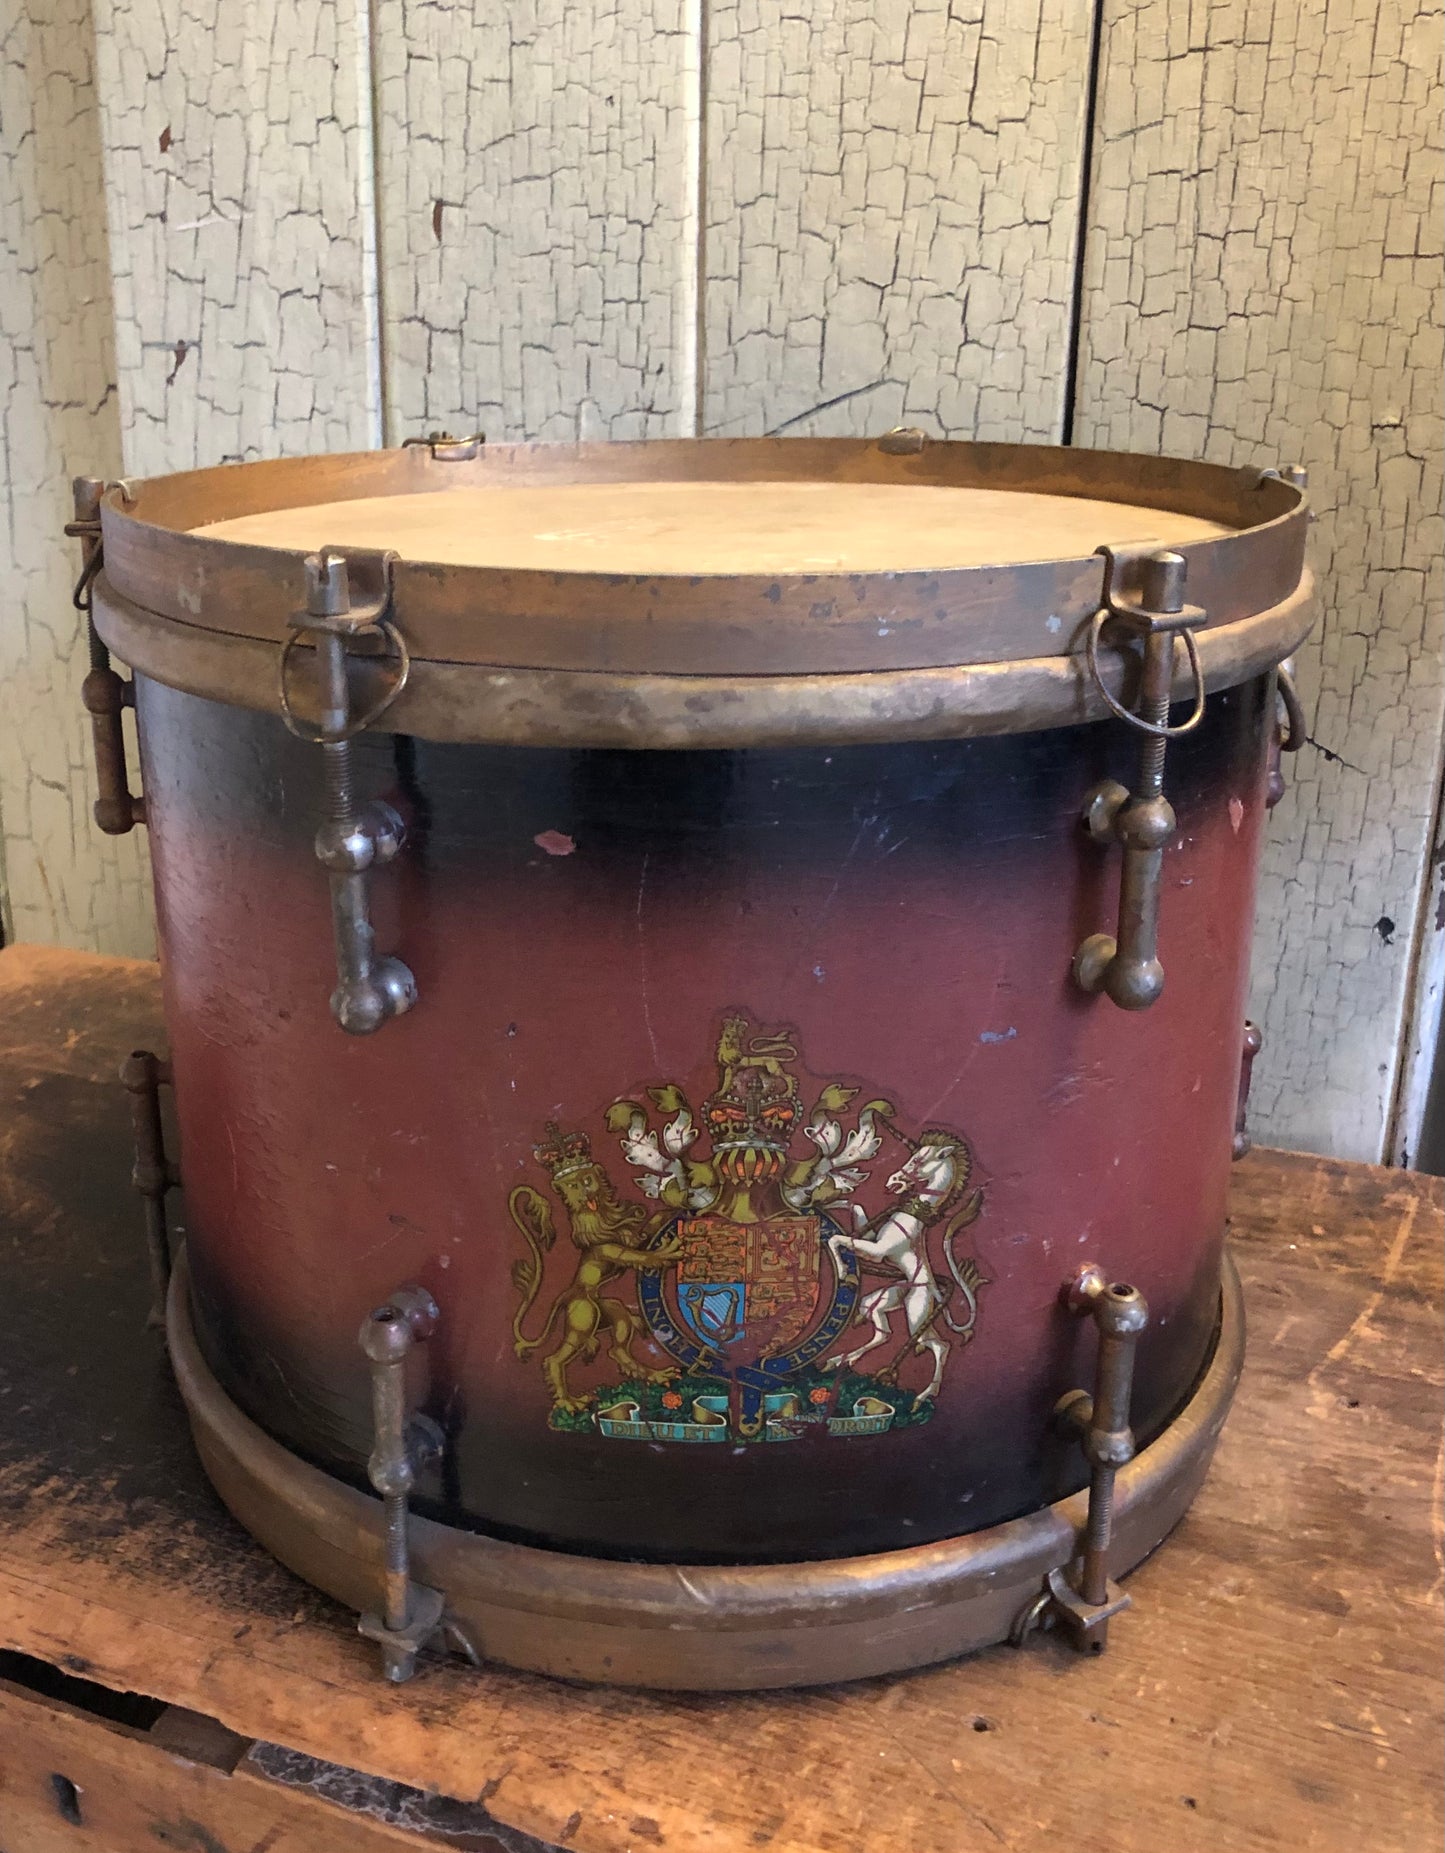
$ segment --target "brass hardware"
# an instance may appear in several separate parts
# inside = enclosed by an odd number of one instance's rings
[[[887,455],[909,455],[921,453],[928,441],[926,434],[918,427],[898,426],[885,433],[878,441],[878,448]]]
[[[1096,843],[1120,842],[1124,848],[1117,935],[1098,933],[1085,938],[1074,955],[1073,974],[1079,987],[1090,993],[1105,992],[1121,1009],[1138,1010],[1151,1006],[1163,991],[1164,971],[1158,957],[1158,931],[1164,850],[1175,836],[1176,816],[1163,791],[1167,740],[1196,728],[1204,714],[1205,684],[1193,626],[1203,621],[1204,612],[1183,602],[1186,562],[1181,554],[1163,549],[1143,558],[1139,601],[1121,599],[1116,586],[1123,555],[1101,547],[1105,563],[1103,602],[1087,636],[1090,673],[1111,710],[1147,737],[1141,752],[1137,788],[1132,794],[1111,779],[1095,787],[1086,798],[1081,819]],[[1137,712],[1124,707],[1108,692],[1100,676],[1097,651],[1101,631],[1114,618],[1144,639]],[[1182,637],[1195,679],[1195,700],[1188,720],[1171,727],[1169,719],[1176,637]]]
[[[1254,1060],[1262,1048],[1262,1031],[1251,1021],[1246,1019],[1243,1036],[1236,1117],[1231,1154],[1234,1160],[1242,1159],[1250,1151],[1252,1143],[1247,1133],[1247,1112]]]
[[[1262,487],[1268,481],[1282,481],[1299,491],[1307,523],[1314,526],[1318,519],[1317,513],[1306,501],[1309,480],[1307,467],[1298,464],[1275,468],[1268,468],[1258,471],[1256,477],[1256,487]]]
[[[437,1425],[424,1416],[407,1414],[406,1362],[415,1344],[430,1337],[441,1315],[433,1297],[419,1286],[405,1285],[371,1313],[361,1327],[359,1342],[371,1365],[374,1447],[368,1462],[368,1478],[384,1502],[384,1589],[382,1610],[365,1612],[358,1621],[359,1633],[380,1645],[384,1678],[396,1684],[413,1676],[418,1654],[442,1628],[445,1599],[442,1592],[412,1581],[408,1532],[409,1500],[418,1472],[441,1453],[442,1435]]]
[[[1135,1457],[1135,1439],[1129,1420],[1137,1339],[1148,1323],[1147,1302],[1133,1285],[1109,1282],[1097,1264],[1088,1264],[1063,1288],[1062,1301],[1075,1316],[1092,1313],[1099,1335],[1094,1391],[1072,1390],[1055,1405],[1054,1424],[1060,1432],[1077,1436],[1092,1469],[1086,1518],[1074,1566],[1060,1566],[1048,1572],[1043,1589],[1019,1614],[1009,1637],[1017,1646],[1035,1629],[1056,1623],[1064,1628],[1079,1651],[1101,1652],[1106,1647],[1109,1620],[1131,1604],[1131,1597],[1108,1577],[1117,1473]]]
[[[315,852],[330,879],[337,980],[329,1005],[336,1021],[348,1034],[368,1034],[412,1007],[418,997],[413,973],[398,957],[376,955],[369,906],[369,871],[392,861],[406,840],[403,819],[382,800],[359,805],[355,798],[351,742],[356,734],[379,719],[406,686],[411,663],[404,638],[389,617],[393,554],[341,554],[327,548],[305,560],[307,605],[292,621],[292,632],[279,659],[280,699],[284,721],[294,734],[321,746],[325,775],[325,816],[315,838]],[[398,657],[398,669],[382,695],[358,715],[352,709],[347,656],[356,641],[382,639]],[[319,719],[315,730],[305,729],[294,714],[288,688],[289,663],[304,633],[314,639]],[[371,597],[352,603],[351,573],[373,582]]]
[[[1010,1617],[1038,1593],[1074,1522],[1076,1499],[980,1531],[864,1559],[687,1566],[684,1581],[673,1564],[608,1560],[561,1549],[544,1549],[431,1521],[412,1535],[412,1572],[447,1592],[447,1632],[458,1623],[495,1664],[601,1684],[710,1691],[817,1685],[927,1665],[999,1641]],[[185,1255],[181,1250],[169,1304],[169,1346],[174,1372],[212,1482],[237,1519],[292,1570],[353,1608],[359,1604],[357,1534],[375,1532],[377,1509],[369,1493],[298,1458],[238,1413],[196,1344]],[[1184,1514],[1202,1478],[1240,1375],[1243,1359],[1243,1305],[1238,1273],[1225,1252],[1219,1337],[1202,1375],[1170,1422],[1118,1477],[1115,1512],[1115,1574],[1144,1561]]]
[[[478,432],[459,438],[445,432],[434,432],[422,437],[406,438],[403,443],[402,449],[426,448],[434,460],[441,462],[470,461],[478,456],[486,442],[485,433]]]
[[[180,1173],[167,1159],[159,1096],[160,1086],[172,1084],[170,1065],[148,1050],[133,1051],[120,1067],[120,1081],[129,1095],[135,1155],[131,1181],[143,1200],[152,1301],[147,1318],[148,1326],[163,1329],[171,1266],[166,1207],[166,1193],[180,1184]]]
[[[97,478],[78,477],[73,480],[74,520],[65,525],[65,535],[81,540],[82,565],[72,593],[72,604],[85,616],[90,667],[81,687],[82,702],[91,719],[98,796],[93,806],[93,818],[103,834],[126,835],[146,818],[143,797],[130,792],[122,715],[127,707],[134,707],[134,685],[117,674],[93,621],[91,588],[104,563],[99,504],[107,488],[119,488],[127,503],[135,499],[128,483],[108,484]]]

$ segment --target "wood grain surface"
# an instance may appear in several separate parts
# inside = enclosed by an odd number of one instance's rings
[[[138,1224],[125,1193],[124,1107],[110,1077],[119,1054],[158,1030],[151,968],[22,948],[0,954],[0,1098],[6,1117],[0,1244],[14,1339],[0,1363],[0,1643],[121,1691],[137,1691],[207,1714],[241,1734],[485,1807],[497,1821],[578,1853],[857,1853],[1033,1852],[1064,1845],[1081,1853],[1424,1853],[1440,1840],[1440,1187],[1435,1181],[1296,1154],[1258,1151],[1237,1169],[1232,1242],[1245,1279],[1253,1335],[1243,1386],[1205,1492],[1176,1534],[1130,1581],[1135,1601],[1101,1660],[1080,1659],[1052,1637],[915,1675],[790,1695],[672,1698],[570,1688],[536,1678],[432,1662],[410,1687],[384,1689],[349,1617],[270,1563],[218,1509],[189,1453],[178,1403],[153,1336],[140,1329],[146,1300]]]

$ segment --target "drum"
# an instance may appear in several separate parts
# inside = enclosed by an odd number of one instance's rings
[[[1304,490],[1286,475],[1072,450],[933,442],[907,430],[882,438],[502,447],[440,438],[396,451],[232,466],[139,483],[77,485],[96,662],[87,689],[100,751],[102,824],[149,826],[186,1216],[167,1314],[171,1352],[204,1464],[231,1510],[287,1564],[357,1609],[396,1679],[428,1642],[580,1679],[698,1688],[804,1684],[913,1666],[1053,1620],[1093,1647],[1126,1598],[1116,1580],[1175,1524],[1204,1473],[1242,1358],[1238,1289],[1223,1252],[1255,879],[1280,665],[1310,622]],[[144,800],[127,791],[119,709],[134,700]]]

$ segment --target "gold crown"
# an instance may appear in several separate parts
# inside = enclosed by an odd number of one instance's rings
[[[534,1157],[548,1168],[554,1178],[569,1172],[580,1169],[591,1162],[591,1145],[589,1135],[580,1131],[562,1133],[556,1122],[547,1122],[543,1141],[534,1147]]]

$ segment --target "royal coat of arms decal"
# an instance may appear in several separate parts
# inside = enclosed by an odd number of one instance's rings
[[[519,1299],[512,1326],[519,1357],[540,1353],[554,1428],[620,1440],[745,1443],[877,1435],[929,1419],[953,1352],[973,1338],[984,1275],[957,1242],[983,1209],[968,1142],[956,1131],[929,1125],[910,1137],[884,1097],[853,1106],[862,1089],[830,1082],[807,1108],[793,1066],[800,1054],[793,1032],[761,1033],[740,1013],[725,1016],[716,1046],[717,1084],[697,1113],[674,1083],[648,1087],[645,1100],[618,1099],[604,1116],[642,1200],[621,1196],[587,1132],[549,1125],[534,1151],[566,1220],[574,1267],[539,1323],[534,1316],[558,1233],[552,1203],[531,1183],[510,1192],[509,1211],[528,1248],[511,1273]],[[612,1380],[601,1386],[581,1380],[604,1350]]]

